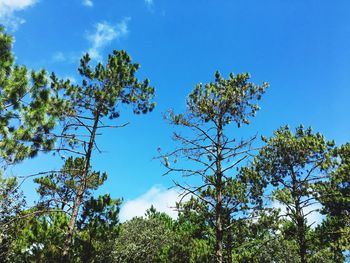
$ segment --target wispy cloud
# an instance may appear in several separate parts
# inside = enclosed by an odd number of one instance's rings
[[[52,60],[55,62],[62,62],[66,60],[66,57],[64,53],[62,52],[57,52],[53,55]]]
[[[117,40],[128,35],[129,31],[128,27],[128,23],[130,19],[128,16],[121,21],[115,26],[112,25],[106,22],[98,23],[95,26],[95,31],[87,35],[87,38],[91,44],[91,46],[88,51],[91,58],[95,60],[99,60],[102,58],[100,53],[104,47],[110,44],[113,40]]]
[[[38,0],[0,0],[0,24],[2,24],[14,31],[18,28],[19,25],[25,23],[25,19],[15,16],[15,12],[23,10],[34,5],[37,1]]]
[[[152,6],[154,3],[154,1],[152,0],[145,0],[145,4],[148,6]]]
[[[144,216],[147,209],[149,209],[153,205],[158,211],[166,213],[173,218],[177,218],[177,211],[174,209],[175,205],[180,199],[179,193],[173,189],[168,190],[161,186],[154,186],[144,194],[132,200],[128,200],[121,208],[120,215],[120,220],[123,222],[131,219],[136,216]]]
[[[97,23],[95,26],[95,30],[91,32],[86,36],[90,44],[90,48],[82,53],[88,52],[91,58],[98,61],[102,59],[101,53],[104,47],[109,45],[112,41],[121,39],[121,38],[126,36],[129,32],[128,25],[128,21],[131,19],[127,17],[121,20],[118,24],[114,25],[110,24],[106,22]],[[59,63],[63,62],[70,63],[77,63],[83,54],[79,52],[68,52],[56,51],[52,56],[50,62],[55,63]]]
[[[82,4],[85,6],[89,7],[93,7],[93,1],[91,0],[83,0]]]
[[[52,63],[60,63],[64,62],[71,63],[78,63],[81,57],[81,54],[78,52],[71,52],[65,53],[61,51],[58,51],[53,54],[50,61]]]
[[[145,3],[149,11],[151,11],[153,14],[154,10],[154,0],[144,0]]]

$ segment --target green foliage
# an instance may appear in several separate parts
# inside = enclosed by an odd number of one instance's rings
[[[260,100],[261,96],[265,91],[269,84],[265,83],[259,86],[249,82],[250,76],[248,73],[239,74],[235,75],[231,73],[228,79],[224,79],[218,71],[215,74],[215,82],[204,84],[197,84],[192,92],[189,96],[187,101],[188,109],[195,117],[207,122],[211,121],[215,123],[222,122],[223,126],[234,121],[239,127],[242,123],[249,124],[249,117],[255,116],[257,110],[259,110],[259,106],[253,102],[256,100]]]
[[[124,126],[115,126],[105,122],[108,117],[110,120],[120,117],[120,104],[130,104],[135,114],[145,114],[153,110],[155,105],[152,101],[154,94],[154,88],[149,86],[149,80],[139,81],[135,76],[140,65],[131,62],[130,56],[124,51],[114,51],[108,58],[105,66],[99,63],[92,68],[89,55],[86,53],[80,61],[80,66],[78,70],[81,76],[82,81],[81,85],[72,85],[69,80],[59,80],[53,73],[51,76],[51,86],[54,90],[58,90],[68,104],[61,116],[64,117],[64,125],[60,136],[61,140],[60,150],[75,154],[78,154],[84,157],[83,163],[79,173],[80,184],[74,194],[70,222],[67,234],[67,238],[64,244],[64,260],[69,261],[70,248],[72,243],[79,212],[83,200],[88,193],[91,176],[90,165],[92,158],[95,149],[99,150],[96,140],[97,135],[101,135],[101,129]]]
[[[37,210],[30,210],[25,212],[29,217],[25,220],[18,221],[17,228],[19,233],[14,247],[15,255],[11,260],[11,262],[60,262],[62,246],[65,236],[65,232],[67,228],[69,220],[65,213],[56,211],[47,215],[42,215],[42,213],[38,213],[39,216],[36,216]]]
[[[256,181],[255,187],[251,184],[254,178],[246,176],[244,180],[239,171],[242,162],[249,157],[248,153],[254,138],[238,141],[234,138],[230,138],[227,131],[230,123],[234,123],[239,127],[243,124],[249,124],[249,119],[255,115],[259,108],[256,103],[264,93],[269,84],[256,85],[249,81],[251,76],[247,73],[234,75],[232,72],[226,80],[216,71],[215,81],[204,85],[199,83],[190,94],[187,100],[187,113],[177,115],[170,111],[169,118],[173,125],[187,127],[191,132],[188,138],[179,133],[174,134],[174,139],[181,144],[176,150],[168,154],[163,155],[164,164],[168,172],[179,172],[184,176],[201,176],[202,184],[198,186],[186,186],[176,183],[186,194],[194,194],[206,207],[206,218],[214,225],[216,245],[216,262],[223,262],[225,252],[230,262],[232,244],[229,240],[227,245],[223,243],[226,238],[230,240],[230,234],[227,238],[225,233],[238,217],[246,216],[246,213],[261,201],[259,196],[261,191]],[[170,162],[174,158],[174,165]]]
[[[149,86],[149,79],[141,81],[135,77],[139,68],[125,51],[113,51],[105,63],[92,66],[88,53],[81,59],[79,70],[82,84],[76,85],[51,75],[50,86],[45,71],[31,72],[24,66],[16,65],[11,51],[13,39],[0,28],[0,160],[5,164],[12,164],[37,155],[39,151],[59,150],[70,153],[60,171],[50,172],[33,181],[38,184],[37,192],[41,196],[36,207],[28,209],[16,177],[0,177],[0,262],[163,262],[170,263],[195,262],[324,263],[346,262],[350,246],[350,143],[336,148],[334,141],[328,141],[320,134],[300,126],[293,132],[286,126],[277,130],[271,138],[261,137],[265,143],[251,165],[243,167],[249,159],[254,138],[239,141],[229,136],[230,123],[240,126],[249,123],[259,109],[258,102],[268,86],[267,82],[257,86],[250,82],[250,74],[230,74],[226,80],[216,71],[214,82],[196,85],[187,100],[187,113],[177,115],[170,111],[170,120],[175,126],[189,128],[190,137],[175,132],[174,139],[180,142],[181,147],[160,157],[168,172],[179,172],[184,176],[201,176],[201,186],[175,184],[191,197],[188,202],[177,204],[180,216],[175,220],[151,207],[144,216],[120,224],[118,217],[121,200],[112,198],[107,194],[96,197],[92,193],[107,180],[107,174],[92,170],[91,163],[94,150],[98,149],[96,138],[104,128],[123,127],[110,125],[111,120],[119,118],[122,104],[130,105],[134,114],[146,114],[154,109],[154,88]],[[321,213],[325,215],[325,220],[313,230],[307,219],[308,212],[317,201],[322,205]],[[264,202],[265,193],[286,207],[284,216]]]
[[[179,220],[174,220],[165,214],[157,212],[152,206],[147,212],[145,217],[137,217],[122,224],[120,234],[116,241],[114,254],[115,258],[115,262],[155,262],[174,263],[189,262],[193,263],[198,262],[212,262],[213,244],[213,240],[208,240],[208,232],[206,232],[207,227],[202,228],[199,223],[199,219],[200,215],[188,214],[180,214]]]
[[[62,245],[66,238],[66,233],[70,219],[66,212],[58,210],[51,210],[45,213],[36,209],[33,209],[23,212],[23,219],[17,220],[15,225],[16,233],[16,240],[11,245],[12,254],[7,257],[9,262],[61,262],[63,249]],[[100,196],[96,199],[92,197],[84,202],[82,212],[78,223],[78,227],[72,249],[72,255],[69,262],[113,262],[112,255],[115,240],[118,234],[119,227],[118,216],[120,201],[111,199],[109,195]]]
[[[23,195],[20,189],[16,178],[11,177],[4,179],[0,173],[0,258],[7,259],[5,258],[10,258],[13,256],[14,252],[12,248],[13,245],[16,241],[16,223],[17,219],[21,214],[22,210],[25,205],[25,200]]]
[[[114,244],[119,232],[119,221],[118,219],[120,200],[113,200],[107,193],[106,195],[100,196],[96,199],[92,197],[84,203],[81,215],[77,223],[78,234],[76,240],[76,247],[79,248],[79,257],[82,262],[113,262],[112,253],[114,249]]]
[[[97,258],[109,257],[110,251],[104,251],[111,246],[118,232],[117,223],[118,225],[119,200],[112,200],[109,195],[100,196],[98,199],[92,198],[92,190],[96,190],[107,178],[107,174],[92,171],[87,174],[84,181],[82,181],[81,173],[85,166],[85,158],[75,158],[69,157],[60,172],[54,173],[33,180],[40,185],[37,189],[40,196],[40,201],[37,208],[45,213],[50,213],[58,211],[64,211],[70,221],[77,196],[77,191],[84,185],[84,197],[81,199],[83,208],[77,223],[78,229],[78,233],[72,237],[77,243],[74,248],[75,252],[73,259],[81,259],[85,262],[99,262]],[[108,236],[111,240],[109,246],[105,239]],[[62,255],[62,248],[59,254]],[[66,234],[67,228],[64,232]]]
[[[344,260],[343,252],[350,249],[350,144],[348,143],[336,149],[332,152],[339,162],[333,172],[329,176],[329,180],[320,182],[315,187],[317,200],[323,205],[322,213],[326,215],[326,220],[317,229],[320,246],[326,251],[331,254],[333,259],[339,261]]]
[[[40,196],[40,201],[38,205],[43,209],[60,209],[66,211],[72,210],[73,205],[76,197],[76,193],[83,182],[81,179],[81,172],[84,168],[85,162],[85,158],[76,158],[70,157],[66,160],[62,169],[58,172],[50,174],[46,176],[34,179],[35,183],[39,184],[37,191]],[[86,186],[85,184],[86,191],[84,199],[91,197],[91,191],[96,189],[103,184],[107,177],[106,173],[90,171],[86,178]]]
[[[234,251],[233,258],[233,262],[237,262],[268,263],[272,262],[287,263],[299,263],[300,261],[298,254],[298,246],[295,241],[286,239],[281,236],[270,236],[266,235],[263,239],[256,239],[253,247],[248,246]]]
[[[277,129],[272,138],[266,140],[266,145],[259,151],[259,155],[255,159],[253,167],[250,172],[259,176],[274,187],[273,198],[287,206],[289,216],[293,217],[298,204],[300,209],[308,207],[313,201],[304,198],[312,198],[314,193],[313,186],[315,183],[320,182],[327,176],[327,174],[334,165],[334,159],[331,152],[334,147],[334,142],[329,142],[319,133],[313,134],[311,128],[305,129],[300,125],[296,130],[294,135],[287,126]]]
[[[82,78],[82,85],[72,85],[69,80],[58,80],[54,73],[51,76],[52,84],[52,88],[63,89],[64,93],[70,104],[71,108],[67,115],[71,117],[77,116],[82,113],[91,112],[93,116],[101,118],[106,116],[111,119],[118,118],[120,114],[118,107],[120,103],[129,104],[133,105],[133,110],[135,114],[146,113],[153,110],[155,103],[151,102],[154,95],[154,88],[149,86],[148,78],[141,82],[135,77],[136,72],[139,68],[139,64],[131,63],[131,57],[124,51],[115,51],[108,57],[107,63],[104,67],[100,62],[93,69],[90,65],[90,58],[88,54],[84,55],[80,62],[79,72]]]
[[[290,232],[294,234],[294,240],[298,243],[301,262],[307,262],[307,254],[310,241],[307,234],[309,230],[309,227],[306,216],[313,211],[305,212],[315,203],[314,194],[315,196],[314,184],[321,182],[326,178],[328,173],[334,165],[334,160],[332,153],[334,146],[334,142],[328,141],[319,133],[314,134],[310,128],[305,129],[300,125],[296,130],[294,135],[286,125],[274,132],[274,136],[269,139],[264,139],[266,144],[259,152],[258,156],[255,158],[253,167],[250,170],[251,173],[261,177],[265,181],[270,183],[273,188],[273,198],[284,205],[286,208],[286,216],[294,223],[294,229]]]
[[[115,262],[126,262],[130,263],[145,262],[167,262],[163,255],[171,246],[173,238],[171,227],[172,221],[166,214],[150,213],[146,218],[136,217],[131,220],[126,222],[121,225],[120,234],[116,241],[114,254]]]
[[[22,193],[19,187],[18,182],[16,177],[12,177],[4,178],[0,173],[0,222],[7,222],[11,218],[18,214],[22,209],[25,204],[25,201]]]
[[[174,223],[173,232],[174,230],[174,243],[172,249],[170,249],[168,254],[169,262],[211,262],[215,259],[213,257],[215,240],[213,237],[214,228],[208,222],[207,218],[208,212],[207,208],[204,203],[192,197],[188,202],[177,204],[179,212],[178,218]]]
[[[57,115],[56,109],[60,107],[62,101],[54,97],[57,93],[53,90],[49,89],[45,71],[31,72],[24,66],[14,65],[14,56],[11,50],[13,40],[11,36],[7,35],[2,27],[0,27],[0,160],[6,164],[11,164],[19,162],[28,157],[33,157],[41,150],[47,151],[53,148],[54,140],[50,133],[55,126]],[[25,201],[17,181],[15,177],[9,177],[5,179],[0,175],[0,257],[5,261],[11,259],[15,254],[13,247],[17,242],[16,238],[18,234],[17,224],[23,215],[23,210]]]
[[[14,65],[14,57],[11,51],[13,41],[11,36],[7,35],[0,26],[0,155],[1,161],[8,163],[15,163],[21,161],[26,158],[36,156],[39,151],[46,151],[51,150],[54,146],[55,138],[52,133],[59,115],[60,109],[64,104],[62,100],[58,98],[57,90],[48,86],[48,81],[44,70],[36,72],[29,72],[25,66]]]
[[[307,177],[305,183],[302,191],[305,192],[309,181],[314,178],[317,171],[326,172],[333,164],[330,151],[334,148],[334,141],[326,141],[324,137],[319,133],[313,134],[311,128],[305,129],[300,125],[293,134],[290,130],[287,125],[274,132],[274,137],[273,137],[266,141],[266,146],[262,148],[256,160],[256,169],[267,175],[266,176],[274,186],[278,186],[285,178],[289,178],[294,176],[298,177]]]

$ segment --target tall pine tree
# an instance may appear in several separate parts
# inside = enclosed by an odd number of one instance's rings
[[[83,57],[80,62],[79,72],[82,79],[82,85],[73,85],[67,80],[59,80],[54,74],[51,76],[53,89],[58,90],[62,93],[64,98],[68,103],[65,114],[61,117],[64,118],[62,133],[58,136],[61,138],[61,143],[57,149],[61,151],[65,151],[83,157],[84,163],[79,175],[81,182],[75,194],[69,226],[68,225],[67,237],[63,247],[63,260],[67,262],[69,259],[69,252],[72,245],[73,237],[80,207],[86,193],[92,157],[94,150],[98,149],[96,138],[102,129],[122,127],[126,125],[115,125],[105,122],[109,120],[117,119],[120,115],[119,109],[122,104],[128,104],[133,108],[133,112],[137,114],[145,114],[153,110],[155,105],[152,101],[154,94],[154,88],[149,86],[149,80],[139,81],[135,76],[140,65],[131,62],[130,56],[124,51],[114,51],[108,58],[106,65],[99,63],[93,67],[88,54]]]
[[[231,122],[239,128],[244,124],[249,124],[249,120],[259,109],[257,102],[269,84],[255,85],[249,81],[250,75],[246,73],[235,75],[231,73],[228,79],[224,79],[219,72],[215,73],[215,81],[204,85],[199,83],[190,94],[187,100],[187,113],[177,115],[170,111],[168,118],[172,124],[184,128],[190,134],[186,136],[177,132],[173,135],[175,139],[181,145],[173,151],[163,155],[164,164],[169,172],[178,172],[185,176],[199,176],[202,183],[198,186],[175,183],[184,191],[184,195],[190,194],[195,196],[207,206],[211,215],[212,213],[216,239],[215,254],[216,262],[221,263],[224,259],[224,234],[232,227],[231,216],[240,216],[250,209],[247,195],[249,188],[247,184],[241,181],[236,170],[248,158],[253,138],[246,140],[238,140],[231,135]],[[231,252],[228,253],[229,261]]]

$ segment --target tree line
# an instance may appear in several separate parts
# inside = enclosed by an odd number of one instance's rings
[[[122,128],[129,123],[117,123],[123,103],[136,114],[148,114],[155,108],[155,90],[148,79],[141,80],[136,77],[139,67],[125,51],[113,51],[104,63],[93,64],[88,54],[82,56],[78,70],[82,84],[71,83],[68,79],[60,79],[53,73],[49,76],[45,70],[31,71],[24,66],[15,64],[12,49],[12,37],[0,28],[0,158],[3,171],[29,158],[34,158],[41,152],[51,153],[65,160],[62,169],[55,171],[44,171],[26,178],[34,180],[39,198],[30,208],[21,189],[22,179],[0,175],[0,262],[246,262],[295,262],[306,263],[329,262],[347,262],[350,246],[350,143],[338,145],[328,140],[321,134],[301,125],[294,129],[284,126],[277,129],[270,138],[251,135],[241,139],[236,135],[240,128],[249,125],[259,109],[258,103],[269,86],[266,82],[258,85],[253,83],[249,73],[231,74],[226,79],[217,71],[212,82],[197,84],[187,98],[185,112],[177,113],[169,110],[164,117],[174,128],[175,149],[159,150],[158,158],[164,166],[165,174],[181,174],[184,179],[173,183],[181,193],[181,201],[175,205],[179,216],[174,219],[150,206],[144,217],[137,217],[122,223],[117,219],[122,199],[114,199],[108,194],[97,196],[93,192],[107,180],[107,174],[93,169],[91,162],[99,151],[98,139],[106,129]],[[322,222],[317,225],[308,218],[315,212],[322,214]],[[197,184],[186,183],[186,178],[193,178]]]

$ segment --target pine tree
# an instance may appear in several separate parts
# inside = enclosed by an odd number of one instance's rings
[[[326,217],[325,221],[316,229],[321,242],[320,246],[330,250],[334,262],[340,262],[344,261],[344,256],[343,252],[350,249],[350,144],[348,143],[335,149],[333,153],[338,162],[334,170],[330,174],[328,180],[320,182],[319,181],[315,187],[316,193],[316,198],[323,206],[321,211]]]
[[[74,200],[70,222],[65,243],[63,247],[63,260],[67,262],[69,259],[69,252],[71,248],[79,210],[87,190],[88,178],[93,151],[99,149],[97,145],[96,138],[102,129],[122,127],[127,124],[117,126],[106,123],[106,119],[112,120],[118,118],[120,114],[119,110],[120,104],[130,104],[135,114],[145,114],[153,110],[155,104],[151,101],[154,95],[154,88],[149,86],[149,79],[140,82],[135,76],[140,65],[132,63],[129,55],[124,51],[113,51],[113,54],[109,55],[105,66],[99,63],[93,68],[90,64],[90,58],[88,54],[83,57],[80,62],[79,72],[82,78],[82,85],[72,85],[69,80],[60,80],[53,74],[51,77],[52,83],[52,87],[64,94],[64,99],[69,103],[65,113],[62,117],[64,121],[62,132],[59,136],[61,139],[61,143],[57,149],[61,151],[65,151],[84,158],[84,163],[79,175],[81,182],[76,192]]]
[[[334,162],[331,152],[334,147],[334,141],[327,141],[320,133],[313,133],[311,128],[305,129],[301,126],[297,127],[294,134],[286,125],[274,132],[274,136],[268,139],[264,138],[266,145],[262,147],[254,161],[251,172],[260,176],[272,185],[273,193],[273,199],[277,201],[287,208],[284,215],[292,221],[291,231],[298,245],[300,262],[306,263],[310,257],[308,250],[310,242],[307,237],[310,227],[315,222],[307,222],[307,216],[316,210],[313,205],[317,203],[314,197],[315,191],[313,187],[316,183],[327,179],[328,173],[333,166]]]
[[[48,85],[48,81],[45,70],[31,72],[24,66],[14,64],[14,56],[11,50],[13,41],[11,36],[4,33],[4,29],[0,27],[0,160],[4,165],[16,163],[26,158],[36,156],[39,151],[49,151],[54,147],[55,137],[52,133],[64,104],[63,100],[59,98],[56,90]]]
[[[214,82],[206,84],[197,84],[187,100],[187,113],[177,115],[170,111],[168,118],[173,125],[186,128],[186,132],[190,132],[189,136],[185,136],[179,133],[174,134],[175,140],[180,143],[180,147],[169,153],[161,155],[169,172],[178,172],[185,176],[199,176],[203,183],[198,186],[185,185],[180,183],[175,184],[184,191],[184,196],[190,194],[194,195],[206,204],[214,217],[215,238],[216,242],[215,252],[216,262],[221,263],[224,257],[224,233],[230,229],[231,223],[227,219],[234,215],[249,210],[247,198],[248,185],[240,180],[238,174],[234,172],[249,156],[251,145],[254,138],[240,141],[230,137],[230,124],[234,123],[239,128],[243,124],[249,124],[249,118],[254,116],[259,108],[255,103],[260,98],[269,84],[256,85],[248,81],[250,77],[248,73],[235,75],[231,73],[228,79],[224,79],[217,71]]]

